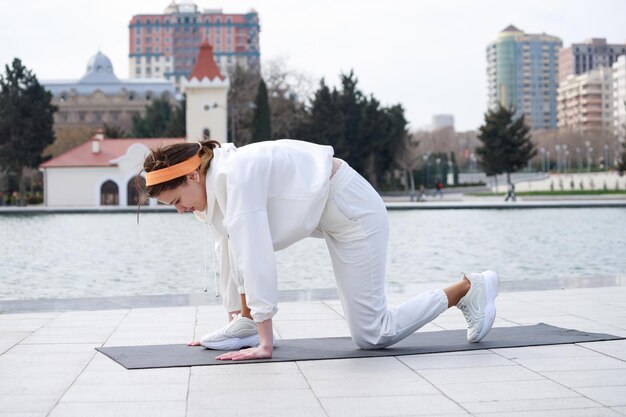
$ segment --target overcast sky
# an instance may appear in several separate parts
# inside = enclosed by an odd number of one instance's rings
[[[455,115],[457,130],[475,129],[481,124],[486,105],[486,73],[485,48],[503,28],[512,24],[529,33],[546,33],[560,37],[566,46],[593,37],[604,37],[611,43],[626,43],[626,0],[389,0],[385,1],[355,0],[199,0],[199,8],[221,8],[226,12],[241,13],[253,8],[259,13],[261,24],[261,60],[284,58],[290,68],[307,73],[315,79],[324,77],[331,86],[336,84],[340,72],[354,69],[364,93],[373,94],[385,104],[402,103],[412,129],[429,124],[433,114],[446,113]],[[78,79],[85,73],[87,61],[99,49],[111,58],[117,77],[128,78],[128,23],[134,14],[162,13],[170,0],[107,0],[103,1],[69,0],[0,0],[0,63],[3,67],[15,57],[20,57],[26,66],[34,70],[39,79]]]

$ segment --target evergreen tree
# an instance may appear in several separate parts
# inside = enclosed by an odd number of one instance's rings
[[[510,185],[510,174],[527,166],[529,160],[537,154],[529,133],[530,129],[525,123],[523,115],[514,120],[514,109],[508,109],[500,105],[497,110],[490,110],[485,115],[485,124],[481,126],[478,138],[482,143],[476,150],[480,158],[481,164],[487,175],[497,175],[503,173],[507,173],[507,181]]]
[[[150,104],[146,106],[146,112],[144,116],[138,115],[134,115],[132,119],[133,128],[132,129],[132,136],[139,138],[159,138],[173,136],[185,136],[183,131],[181,135],[181,124],[184,125],[184,108],[179,109],[173,108],[167,99],[156,98]]]
[[[51,104],[52,94],[44,89],[39,83],[35,75],[23,65],[20,59],[14,58],[11,67],[5,66],[6,75],[0,77],[0,167],[16,174],[18,180],[20,197],[20,204],[24,206],[25,196],[25,188],[23,170],[27,167],[34,168],[44,161],[42,154],[43,150],[55,140],[53,128],[53,113],[59,109]]]
[[[337,91],[331,92],[323,79],[321,79],[319,88],[315,93],[310,105],[308,119],[300,128],[300,137],[308,141],[325,145],[333,145],[339,142],[343,134],[343,127],[342,115],[338,108]],[[334,150],[339,154],[337,149]]]
[[[172,110],[171,116],[163,133],[163,137],[186,137],[186,96],[187,95],[183,94],[183,98],[179,105],[174,107]]]
[[[253,142],[267,140],[272,140],[271,122],[271,118],[266,85],[262,78],[261,78],[259,82],[256,99],[255,100],[255,108],[253,114],[253,129],[252,140]]]
[[[128,137],[128,135],[124,129],[120,126],[118,125],[110,125],[104,122],[103,127],[103,133],[106,138],[114,139],[119,138],[124,138]]]

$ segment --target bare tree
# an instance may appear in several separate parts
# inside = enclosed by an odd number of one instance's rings
[[[409,191],[408,189],[410,186],[410,194],[412,199],[415,194],[415,189],[414,170],[417,169],[421,156],[421,155],[418,149],[419,145],[419,141],[415,137],[415,135],[406,135],[404,142],[399,150],[396,154],[394,161],[396,165],[402,172],[405,178],[408,178],[408,182],[405,181],[405,191]]]

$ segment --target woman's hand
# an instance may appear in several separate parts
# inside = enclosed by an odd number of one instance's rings
[[[198,341],[192,341],[187,343],[187,346],[201,346],[201,343]]]
[[[236,361],[240,360],[261,359],[268,359],[272,357],[272,346],[265,348],[261,346],[256,346],[258,347],[244,349],[237,351],[227,352],[215,358],[218,360],[231,360]]]
[[[235,360],[264,359],[268,359],[272,357],[273,345],[273,341],[272,320],[270,319],[261,322],[257,322],[257,328],[259,333],[260,345],[256,347],[245,349],[238,351],[228,352],[217,357],[218,360]]]

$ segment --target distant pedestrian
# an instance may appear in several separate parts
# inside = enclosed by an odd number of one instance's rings
[[[418,201],[426,201],[426,197],[425,188],[423,184],[420,184],[419,188]]]
[[[510,199],[515,202],[516,200],[515,187],[513,183],[509,183],[509,185],[507,195],[505,199],[505,202],[509,200]]]
[[[443,198],[443,182],[442,184],[441,180],[437,180],[436,187],[436,191],[434,195],[436,197],[438,194],[440,198]]]

